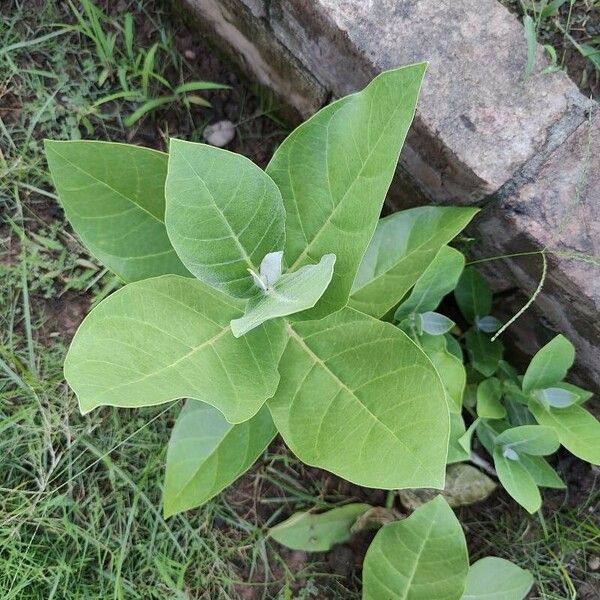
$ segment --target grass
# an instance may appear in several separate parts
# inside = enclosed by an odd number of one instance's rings
[[[510,500],[501,498],[500,503],[474,510],[474,507],[464,509],[461,519],[473,546],[472,558],[491,554],[504,557],[531,571],[536,581],[535,598],[546,600],[592,600],[600,589],[600,574],[594,564],[594,557],[600,555],[600,522],[597,517],[600,506],[599,472],[588,496],[575,505],[560,503],[554,510],[546,503],[543,516],[539,515],[528,517],[509,508]],[[560,495],[545,494],[552,500],[561,500]]]
[[[351,600],[360,596],[357,572],[349,577],[334,574],[326,556],[309,557],[283,549],[265,539],[266,528],[294,510],[335,502],[363,493],[272,448],[235,487],[201,509],[164,521],[160,512],[165,448],[179,405],[132,411],[103,408],[83,417],[61,374],[67,339],[89,307],[116,287],[116,280],[93,260],[70,232],[56,203],[40,144],[44,137],[63,139],[99,138],[163,147],[170,134],[198,141],[209,117],[229,117],[206,110],[202,101],[213,98],[208,90],[180,86],[205,79],[178,46],[178,33],[163,4],[152,0],[120,2],[118,12],[107,1],[99,12],[88,2],[57,3],[49,0],[14,2],[0,15],[0,280],[0,596],[4,599],[139,599],[320,598]],[[559,509],[546,517],[545,527],[499,502],[464,514],[469,536],[479,550],[504,555],[533,570],[539,580],[539,599],[571,598],[570,590],[585,579],[598,583],[598,573],[587,573],[590,556],[600,554],[600,529],[589,509],[599,504],[597,490],[583,505]],[[276,110],[271,97],[259,88],[249,95],[239,89],[212,93],[230,94],[241,108],[237,124],[236,150],[266,153],[280,134],[280,123],[264,124],[260,117]],[[165,97],[170,99],[139,114],[148,101]],[[385,498],[369,493],[373,503],[382,504]]]
[[[528,63],[525,75],[529,76],[532,72],[536,39],[543,46],[550,65],[545,72],[565,69],[586,95],[600,99],[600,2],[596,0],[499,0],[522,17],[529,51]]]

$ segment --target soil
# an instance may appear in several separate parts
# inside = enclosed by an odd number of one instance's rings
[[[202,93],[213,104],[211,109],[190,108],[191,115],[182,110],[159,111],[153,118],[144,120],[127,134],[127,142],[164,149],[169,136],[200,140],[203,126],[226,118],[236,124],[236,136],[227,149],[246,155],[261,166],[266,165],[275,148],[287,132],[277,120],[265,115],[259,99],[250,91],[250,84],[236,74],[232,65],[225,63],[195,35],[179,24],[176,33],[177,49],[189,60],[187,77],[219,82],[232,86],[229,90]],[[321,572],[333,575],[339,583],[339,589],[347,589],[349,594],[356,594],[360,587],[360,568],[374,532],[360,532],[348,543],[337,546],[330,552],[313,555],[279,548],[287,569],[300,574],[308,563],[316,561],[321,564]],[[228,502],[241,517],[263,526],[272,516],[273,504],[261,502],[261,498],[285,497],[286,493],[267,476],[272,470],[281,471],[282,462],[271,459],[260,462],[226,492]],[[367,502],[375,506],[384,506],[387,495],[386,491],[361,488],[320,470],[298,465],[294,461],[294,467],[282,470],[306,490],[317,491],[321,498],[331,501],[349,500]],[[560,456],[557,467],[569,484],[568,494],[556,492],[546,494],[545,512],[549,515],[565,506],[573,506],[582,501],[598,488],[600,477],[592,468],[570,456]],[[57,332],[68,341],[87,312],[91,298],[87,295],[69,292],[54,300],[46,301],[40,298],[32,298],[32,302],[43,303],[48,322],[44,332],[50,342]],[[271,556],[269,577],[262,566],[251,572],[248,565],[239,564],[239,579],[258,586],[239,585],[239,598],[252,599],[263,597],[265,580],[280,581],[285,580],[285,568]],[[515,504],[500,490],[484,503],[459,511],[463,522],[469,524],[488,521],[501,513],[522,521],[521,513],[515,515]],[[56,206],[40,197],[36,199],[36,213],[48,221],[62,217]],[[468,532],[472,560],[490,552],[489,546]],[[139,20],[136,24],[137,30],[150,44],[155,38],[150,21]],[[269,451],[268,457],[289,453],[281,441],[276,439]],[[584,584],[580,598],[598,598],[598,591],[589,584]],[[107,0],[103,8],[109,13],[119,8]],[[279,520],[286,518],[292,511],[291,507],[279,514]],[[224,522],[221,527],[233,536],[237,533]],[[320,595],[312,598],[326,598],[330,596]]]

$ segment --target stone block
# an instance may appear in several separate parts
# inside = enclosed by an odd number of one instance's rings
[[[329,99],[358,90],[382,70],[423,60],[430,61],[413,127],[402,152],[399,171],[386,206],[387,210],[425,202],[485,205],[472,231],[480,240],[479,251],[484,257],[545,248],[562,253],[550,255],[547,282],[535,305],[547,329],[512,328],[512,338],[526,353],[532,353],[555,331],[561,331],[576,344],[582,379],[598,386],[600,279],[598,275],[600,152],[597,117],[590,117],[596,104],[583,97],[564,72],[543,73],[547,64],[539,47],[532,76],[526,77],[527,48],[521,23],[495,0],[438,0],[232,0],[178,0],[195,13],[206,29],[254,78],[273,89],[295,112],[296,117],[308,117]],[[486,269],[496,286],[506,291],[504,310],[509,317],[536,287],[540,273],[540,257],[494,262]],[[532,322],[531,313],[521,318],[521,324]],[[565,253],[583,253],[587,256],[569,256]]]

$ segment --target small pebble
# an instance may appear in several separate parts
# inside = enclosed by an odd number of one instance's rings
[[[208,126],[204,130],[203,137],[207,143],[217,147],[223,147],[233,140],[235,133],[235,126],[230,120],[224,120]]]
[[[184,53],[185,58],[189,60],[195,60],[196,58],[196,54],[193,50],[189,49],[186,49]]]
[[[588,562],[588,566],[591,571],[597,571],[600,567],[600,557],[598,556],[593,556]]]

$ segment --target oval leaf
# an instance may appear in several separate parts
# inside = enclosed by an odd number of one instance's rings
[[[282,323],[268,323],[241,339],[233,338],[228,321],[242,315],[243,303],[237,302],[197,280],[176,276],[163,276],[127,285],[100,303],[85,319],[76,333],[65,361],[65,377],[78,396],[81,410],[86,413],[98,406],[107,405],[133,408],[158,404],[185,397],[201,400],[219,409],[231,423],[241,422],[252,417],[274,392],[278,383],[277,362],[285,344],[285,330]]]
[[[506,415],[506,410],[501,401],[502,397],[502,384],[497,378],[489,378],[478,384],[477,391],[477,414],[480,418],[487,419],[503,419]]]
[[[551,408],[546,409],[535,401],[531,401],[529,407],[537,422],[541,425],[553,428],[557,435],[561,444],[573,454],[583,460],[596,465],[600,464],[600,422],[590,413],[579,405],[574,405],[567,408],[555,409]]]
[[[534,389],[542,389],[550,387],[563,380],[575,359],[575,351],[573,346],[569,340],[563,336],[559,334],[537,352],[531,361],[523,378],[522,388],[525,393],[529,393]]]
[[[478,210],[473,208],[428,206],[405,210],[380,219],[364,256],[352,287],[350,306],[376,317],[381,317],[396,305],[425,272],[442,247],[455,237],[468,223]],[[450,281],[445,281],[444,287],[440,286],[440,290],[445,289]]]
[[[465,341],[467,350],[472,366],[478,371],[486,377],[490,377],[498,370],[504,351],[503,344],[498,340],[492,341],[488,335],[472,327],[465,333]]]
[[[506,491],[515,501],[526,509],[531,514],[535,513],[541,506],[541,496],[535,481],[532,476],[519,459],[514,460],[504,456],[502,448],[496,447],[493,452],[494,464],[499,480]]]
[[[195,400],[188,400],[178,417],[171,435],[167,452],[163,507],[165,517],[200,506],[222,491],[251,467],[275,436],[276,431],[267,407],[263,406],[256,415],[247,421],[234,426],[226,421],[220,411],[202,402]]]
[[[244,316],[231,322],[231,326],[234,336],[239,337],[263,323],[274,318],[290,315],[313,307],[325,291],[331,280],[336,259],[335,255],[329,254],[324,256],[317,265],[307,265],[294,272],[282,274],[272,286],[264,291],[260,291],[248,302]]]
[[[400,151],[412,120],[426,64],[420,63],[380,74],[361,92],[343,98],[324,108],[293,131],[279,147],[266,170],[281,190],[286,212],[286,242],[284,256],[292,271],[315,260],[327,253],[336,253],[337,261],[332,283],[316,307],[310,312],[310,318],[321,317],[346,305],[354,277],[377,222],[385,197],[394,174]]]
[[[529,473],[539,487],[544,487],[558,489],[565,489],[566,485],[555,471],[542,456],[533,456],[522,454],[519,458],[521,463]]]
[[[419,337],[419,341],[423,350],[431,361],[436,369],[441,379],[447,394],[449,410],[453,413],[460,413],[466,384],[466,372],[463,362],[447,350],[447,339],[442,336],[433,336],[425,334]]]
[[[457,303],[465,319],[470,323],[475,323],[477,318],[489,315],[492,305],[492,293],[486,281],[479,271],[474,267],[468,267],[464,269],[454,292]]]
[[[423,332],[430,335],[438,336],[449,332],[454,327],[455,323],[446,316],[435,312],[429,311],[419,315],[420,319],[420,324]]]
[[[438,497],[418,509],[407,519],[386,525],[377,533],[366,554],[363,569],[363,600],[459,600],[464,590],[468,571],[468,558],[466,542],[461,526],[451,509],[442,497]]]
[[[560,387],[553,387],[540,390],[534,390],[532,393],[534,397],[544,406],[555,408],[565,408],[571,406],[579,402],[579,395],[564,388]]]
[[[443,487],[449,432],[448,411],[442,384],[435,370],[423,352],[400,330],[346,307],[322,320],[288,324],[290,338],[280,364],[281,382],[274,397],[268,401],[276,426],[293,452],[304,462],[330,471],[360,485],[390,489],[409,487]]]
[[[536,456],[542,456],[551,454],[558,450],[560,443],[557,435],[553,428],[539,425],[524,425],[507,429],[498,435],[495,440],[495,444],[503,448],[510,448],[519,454],[523,453]]]
[[[291,549],[312,552],[321,552],[330,550],[333,546],[348,541],[352,536],[352,528],[358,518],[371,509],[371,505],[359,503],[352,503],[317,514],[310,512],[297,512],[285,521],[270,529],[269,534],[275,541]]]
[[[275,184],[259,167],[243,156],[207,145],[172,139],[170,143],[169,168],[166,184],[166,225],[169,237],[181,260],[193,274],[213,287],[235,297],[247,298],[253,296],[256,290],[248,269],[258,272],[261,261],[269,253],[283,250],[285,234],[285,215],[281,195]]]
[[[465,591],[461,600],[523,600],[527,595],[533,584],[534,580],[530,572],[521,568],[507,560],[495,557],[485,557],[475,562],[469,569]]]
[[[435,310],[445,296],[455,288],[465,263],[464,254],[448,246],[442,246],[430,264],[416,282],[407,300],[401,303],[394,316],[395,321],[400,321],[408,316],[409,314]]]
[[[171,246],[164,224],[165,201],[164,190],[167,171],[167,155],[155,150],[119,143],[88,141],[73,141],[63,142],[45,140],[45,149],[49,167],[65,214],[75,231],[94,256],[127,283],[164,274],[190,275]]]

